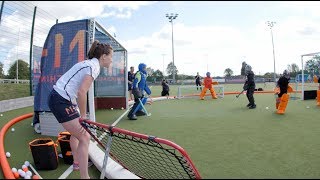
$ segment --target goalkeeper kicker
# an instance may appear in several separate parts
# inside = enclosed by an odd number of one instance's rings
[[[275,90],[275,94],[279,95],[278,96],[278,98],[276,100],[276,104],[277,114],[284,114],[288,103],[289,97],[288,93],[294,92],[291,86],[289,86],[290,76],[289,72],[286,70],[284,70],[283,74],[279,79],[277,83],[277,86]]]
[[[212,80],[210,72],[207,72],[206,75],[207,77],[205,78],[203,83],[204,87],[200,95],[200,99],[203,100],[204,100],[204,97],[208,89],[209,89],[212,97],[212,99],[217,99],[217,96],[213,87],[213,85],[217,85],[219,83],[217,82]]]

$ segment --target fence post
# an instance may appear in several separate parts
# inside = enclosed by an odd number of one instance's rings
[[[31,32],[30,47],[29,65],[30,77],[30,84],[29,82],[30,88],[30,96],[32,96],[32,89],[33,91],[32,84],[33,86],[32,79],[33,76],[31,75],[33,74],[32,69],[32,64],[33,48],[33,39],[34,31],[35,19],[37,7],[36,5],[34,8],[34,11],[32,25]]]

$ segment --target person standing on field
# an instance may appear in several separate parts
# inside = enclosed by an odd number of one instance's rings
[[[88,153],[90,138],[91,137],[87,131],[80,125],[79,120],[80,118],[85,119],[87,118],[87,93],[94,80],[99,76],[101,66],[102,67],[108,68],[112,62],[113,49],[109,44],[101,43],[98,41],[94,41],[88,53],[88,59],[77,63],[57,80],[49,96],[48,105],[51,111],[57,120],[64,128],[67,131],[71,134],[70,141],[70,145],[74,161],[73,164],[73,170],[79,170],[81,179],[90,179],[88,172]]]
[[[195,82],[197,87],[197,91],[199,86],[201,91],[202,91],[201,82],[201,78],[199,74],[199,73],[198,71],[196,76],[195,77],[196,82],[195,80]]]

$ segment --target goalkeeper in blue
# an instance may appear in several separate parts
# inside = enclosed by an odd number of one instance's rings
[[[147,75],[146,68],[146,64],[142,63],[140,63],[138,67],[138,71],[136,73],[134,77],[132,89],[132,93],[134,97],[134,104],[127,116],[129,120],[137,120],[137,116],[142,116],[147,114],[143,111],[143,107],[140,103],[140,100],[144,106],[145,105],[147,101],[147,97],[144,97],[145,92],[146,93],[150,96],[151,95],[151,91],[148,86],[146,81]]]

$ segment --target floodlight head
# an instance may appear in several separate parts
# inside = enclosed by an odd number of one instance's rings
[[[271,21],[267,21],[267,24],[271,29],[275,23],[276,22]]]

